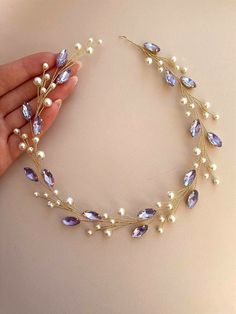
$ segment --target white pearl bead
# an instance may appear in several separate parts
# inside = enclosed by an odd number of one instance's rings
[[[181,67],[181,71],[183,74],[187,73],[187,69],[188,71],[187,67]]]
[[[43,195],[45,198],[48,198],[49,195],[47,195],[49,194],[45,192]]]
[[[162,207],[162,203],[161,202],[157,202],[157,204],[156,204],[158,208],[161,208]]]
[[[25,133],[24,132],[21,136],[21,138],[25,140],[26,139],[28,138],[28,135]]]
[[[59,200],[57,200],[56,203],[59,207],[61,205],[61,201]]]
[[[151,65],[153,61],[151,57],[147,57],[145,60],[145,62],[149,65]]]
[[[43,70],[48,70],[49,68],[49,67],[48,63],[43,63]]]
[[[98,42],[99,45],[102,45],[103,44],[103,40],[101,39],[99,39]]]
[[[161,74],[164,70],[164,68],[163,67],[159,67],[158,70]]]
[[[206,163],[206,159],[207,158],[203,157],[202,156],[201,161],[203,164]]]
[[[94,50],[92,47],[88,47],[86,50],[86,51],[88,54],[92,54]]]
[[[169,203],[167,206],[167,208],[171,210],[172,208],[173,210],[173,205]]]
[[[164,216],[160,216],[159,219],[160,222],[164,223],[165,219],[165,217]]]
[[[94,41],[94,39],[93,38],[89,38],[88,41],[89,43],[93,43]]]
[[[210,102],[206,102],[205,101],[204,106],[206,109],[210,108]]]
[[[178,72],[180,70],[180,66],[176,64],[175,67],[175,68]]]
[[[44,159],[45,158],[45,154],[44,151],[37,151],[37,153],[36,154],[39,159]]]
[[[201,149],[199,147],[195,147],[194,150],[194,154],[198,156],[201,154]]]
[[[194,163],[194,167],[196,170],[199,166],[199,164],[198,163]]]
[[[112,219],[110,220],[111,224],[115,224],[115,219]]]
[[[74,201],[72,197],[68,197],[66,201],[67,204],[71,205],[75,202]]]
[[[177,57],[176,56],[173,56],[172,55],[171,60],[174,64],[177,60]]]
[[[100,230],[101,229],[101,225],[99,224],[97,224],[96,227],[97,230]]]
[[[91,230],[87,230],[87,234],[90,235],[94,234],[93,233],[93,231]]]
[[[19,150],[24,151],[26,148],[26,144],[22,142],[21,142],[18,147],[19,147]]]
[[[40,193],[39,195],[39,192],[34,192],[34,196],[37,197],[39,197]]]
[[[213,180],[213,182],[214,184],[219,185],[220,184],[220,180],[216,178]]]
[[[175,195],[174,192],[170,191],[169,190],[167,194],[170,199],[174,199]]]
[[[205,180],[206,179],[210,178],[209,177],[209,173],[204,173]]]
[[[50,107],[52,104],[52,100],[49,98],[45,98],[43,104],[44,102],[44,106],[46,107]]]
[[[47,91],[48,90],[44,87],[43,86],[40,90],[41,95],[42,94],[45,94]]]
[[[52,192],[56,195],[60,194],[58,193],[60,192],[56,189]]]
[[[109,237],[111,237],[112,233],[112,231],[108,229],[107,228],[104,232],[105,235]]]
[[[195,107],[195,104],[193,103],[192,103],[188,106],[192,109],[196,108]]]
[[[170,215],[169,217],[168,215],[168,221],[172,223],[174,223],[176,221],[176,217],[174,215]]]
[[[31,154],[32,152],[33,154],[34,148],[33,147],[28,147],[27,152]]]
[[[217,169],[217,165],[215,164],[211,164],[210,166],[211,170],[215,171]]]
[[[118,214],[122,216],[126,215],[125,214],[125,209],[124,208],[120,208],[118,211]]]
[[[39,137],[35,137],[34,136],[33,141],[35,144],[39,143],[40,140]]]
[[[214,120],[219,120],[220,116],[219,114],[216,114],[213,116]]]
[[[20,130],[17,128],[16,127],[13,131],[14,134],[19,135],[20,134]]]
[[[46,73],[44,76],[44,77],[46,81],[50,80],[50,74]]]
[[[36,86],[40,86],[42,83],[42,79],[39,77],[35,77],[33,81],[33,82]]]
[[[191,113],[190,111],[186,111],[185,114],[187,117],[190,117]]]
[[[55,89],[56,87],[56,83],[51,83],[50,85],[50,89]]]
[[[106,220],[108,218],[108,214],[107,213],[103,213],[103,216]]]
[[[159,60],[158,63],[158,65],[162,66],[163,65],[163,61],[161,60]]]
[[[205,119],[208,119],[209,117],[209,113],[208,112],[204,112],[203,115]]]
[[[157,230],[161,235],[164,231],[164,229],[160,227],[158,227]]]
[[[80,43],[76,43],[75,46],[76,51],[77,50],[81,50],[82,46]]]
[[[50,201],[47,203],[48,207],[53,208],[54,206],[54,204]]]
[[[182,105],[186,105],[188,103],[188,99],[186,97],[182,97],[180,100],[180,102]]]

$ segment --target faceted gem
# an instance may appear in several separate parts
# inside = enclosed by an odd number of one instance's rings
[[[175,77],[172,73],[171,71],[166,70],[165,75],[165,79],[168,84],[172,86],[175,86],[176,82],[176,78]]]
[[[66,217],[62,219],[62,223],[67,226],[74,226],[79,224],[80,222],[81,221],[77,218],[72,216],[67,216],[69,217]]]
[[[192,136],[193,137],[197,136],[199,133],[201,129],[201,125],[199,120],[197,119],[193,121],[190,128],[190,132]]]
[[[67,51],[68,50],[64,49],[62,50],[58,53],[56,61],[56,65],[58,68],[64,66],[66,64],[68,55],[67,52]]]
[[[49,187],[53,187],[54,185],[54,178],[52,174],[49,170],[45,169],[42,171],[42,175],[45,182]]]
[[[142,225],[137,227],[132,231],[132,235],[130,235],[134,238],[138,238],[144,235],[148,229],[148,225]]]
[[[194,169],[185,174],[184,179],[184,186],[189,186],[194,181],[196,174],[196,170]]]
[[[36,182],[38,181],[38,177],[34,170],[28,167],[25,167],[24,170],[26,177],[30,180]]]
[[[207,135],[209,142],[213,145],[218,147],[222,147],[222,142],[220,138],[216,135],[214,133],[208,132]]]
[[[189,208],[193,208],[196,204],[197,203],[199,194],[197,190],[193,190],[188,196],[187,200],[187,204]]]
[[[144,44],[144,48],[150,52],[155,54],[160,51],[160,49],[156,44],[149,42],[145,42]]]
[[[196,87],[196,83],[190,78],[185,76],[181,76],[180,79],[183,85],[188,88],[194,88]]]
[[[40,134],[42,126],[42,122],[43,122],[42,118],[40,116],[36,116],[33,123],[33,129],[34,135],[36,135]]]
[[[86,211],[84,213],[83,211],[83,215],[88,219],[91,220],[99,220],[103,218],[96,212],[92,211]]]
[[[66,70],[60,74],[59,75],[56,80],[56,83],[59,84],[64,84],[69,79],[71,74],[71,70],[69,69]]]
[[[30,120],[32,116],[32,112],[30,104],[28,102],[24,102],[22,106],[22,111],[23,117],[26,118],[24,119],[28,121]]]
[[[149,208],[139,211],[138,216],[137,214],[138,218],[142,219],[146,219],[150,218],[154,216],[156,212],[156,210],[151,208]]]

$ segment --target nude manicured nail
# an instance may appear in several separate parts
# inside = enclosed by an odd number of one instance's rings
[[[75,86],[78,82],[78,77],[76,76],[72,76],[70,79],[71,81],[74,85]]]
[[[59,110],[62,104],[62,100],[61,99],[57,99],[55,102],[55,103],[59,108]]]

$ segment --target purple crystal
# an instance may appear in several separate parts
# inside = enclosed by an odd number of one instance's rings
[[[62,50],[58,53],[56,61],[56,65],[58,68],[64,66],[66,64],[68,55],[67,52],[67,51],[68,50],[64,49]]]
[[[36,182],[38,181],[38,177],[34,170],[28,167],[25,167],[24,170],[26,177],[30,180]]]
[[[83,213],[83,214],[87,219],[92,220],[101,220],[102,218],[97,212],[93,211],[86,211],[84,212]]]
[[[34,135],[39,135],[41,131],[42,125],[43,120],[42,119],[40,116],[36,116],[33,123],[33,129]]]
[[[213,145],[218,147],[222,147],[222,142],[220,138],[216,135],[214,133],[208,132],[207,135],[209,142]]]
[[[132,235],[130,235],[134,238],[138,238],[144,235],[148,229],[148,225],[142,225],[137,227],[132,231]]]
[[[144,48],[150,52],[155,54],[160,51],[160,49],[156,44],[149,42],[145,42],[144,44]]]
[[[196,174],[196,170],[194,169],[185,174],[184,179],[184,186],[188,186],[191,185],[195,178]]]
[[[156,214],[156,210],[151,208],[147,208],[147,209],[142,210],[138,213],[137,217],[138,215],[138,218],[143,219],[147,219],[152,217]]]
[[[59,75],[56,80],[56,83],[59,84],[63,84],[68,81],[68,80],[70,77],[71,73],[71,69],[68,69],[64,71],[60,74]]]
[[[77,218],[72,216],[67,216],[69,217],[66,217],[62,219],[62,223],[67,226],[74,226],[79,224],[80,222],[81,221]]]
[[[196,83],[190,78],[185,76],[181,76],[180,79],[183,85],[188,88],[194,88],[196,87]]]
[[[52,174],[49,170],[45,169],[42,171],[42,175],[45,182],[49,187],[53,187],[54,185],[54,178]]]
[[[196,204],[197,203],[199,194],[197,190],[193,190],[188,196],[187,200],[187,204],[189,208],[193,208]]]
[[[24,119],[28,121],[30,120],[32,116],[32,112],[30,104],[28,102],[24,102],[22,106],[22,112]]]
[[[201,125],[199,120],[197,119],[193,121],[190,128],[190,132],[192,136],[193,137],[197,136],[199,133],[201,129]]]
[[[176,78],[175,77],[171,71],[166,70],[165,75],[165,79],[167,83],[171,86],[175,86],[176,82]]]

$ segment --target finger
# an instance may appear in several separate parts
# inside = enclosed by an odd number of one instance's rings
[[[37,90],[34,84],[33,83],[32,79],[31,79],[6,94],[2,97],[0,99],[0,110],[1,114],[3,117],[10,113],[17,108],[23,104],[23,102],[33,99],[36,96]],[[71,66],[72,71],[72,75],[75,74],[79,67],[77,63],[72,68]],[[52,76],[56,69],[55,67],[48,71],[46,72]]]
[[[2,78],[0,82],[0,96],[2,96],[11,90],[22,84],[29,79],[42,73],[42,63],[47,62],[50,68],[55,64],[55,54],[48,52],[40,52],[42,53],[37,53],[20,59],[10,63],[6,64],[0,66],[0,77]]]
[[[43,120],[43,126],[42,131],[40,135],[40,137],[49,129],[55,120],[59,112],[61,105],[62,101],[61,99],[57,99],[57,100],[53,102],[52,106],[43,112],[41,116]],[[22,152],[23,151],[19,150],[19,145],[22,141],[19,137],[14,134],[12,134],[9,138],[8,143],[9,149],[12,159],[13,160],[14,160],[20,156]],[[25,133],[29,135],[30,133],[31,135],[31,128],[30,123],[27,123],[24,127],[20,129],[21,134]]]
[[[77,76],[73,76],[64,84],[59,86],[49,94],[49,96],[53,101],[59,98],[63,100],[67,98],[72,92],[78,81],[78,77]],[[14,128],[21,128],[26,122],[22,114],[22,107],[19,107],[5,117],[5,122],[7,126],[7,129],[8,135],[11,134]],[[29,102],[32,109],[32,115],[34,115],[36,111],[37,105],[37,98],[35,98]],[[72,71],[77,72],[75,69]]]

